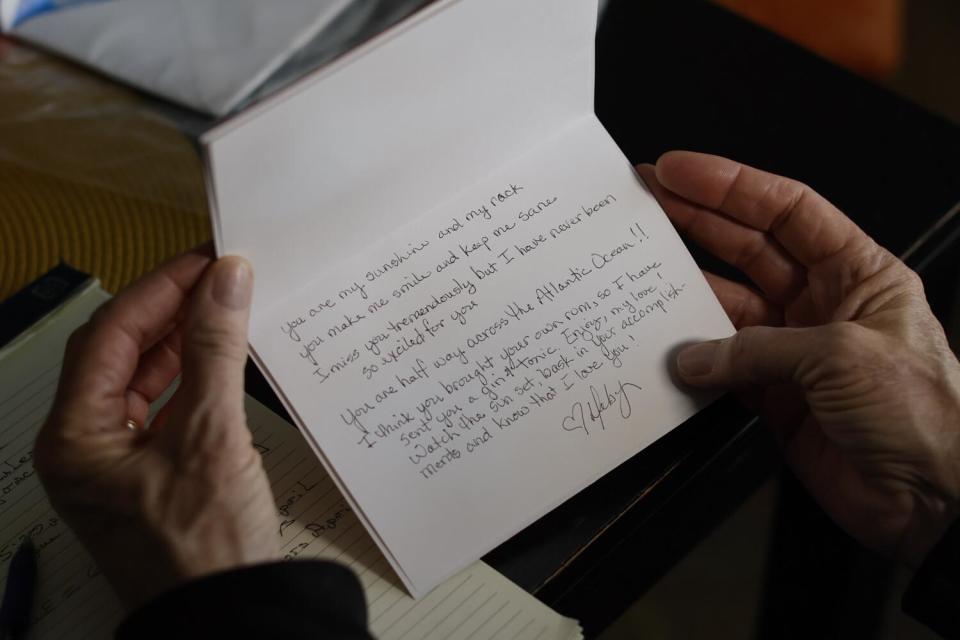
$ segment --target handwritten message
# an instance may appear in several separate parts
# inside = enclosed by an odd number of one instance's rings
[[[410,472],[425,480],[437,479],[447,469],[483,452],[525,420],[536,420],[546,407],[564,406],[550,428],[569,437],[589,437],[628,420],[643,400],[644,387],[624,363],[627,353],[645,338],[646,323],[665,322],[688,285],[666,260],[647,250],[657,242],[640,223],[604,224],[622,206],[617,192],[599,192],[587,200],[572,200],[522,182],[509,182],[465,210],[454,210],[400,248],[389,250],[301,304],[297,313],[279,318],[274,331],[284,336],[287,353],[298,363],[298,372],[320,391],[336,382],[364,390],[336,406],[332,428],[350,429],[357,447],[389,451],[405,460]],[[503,296],[517,280],[531,281],[517,295]]]
[[[671,351],[684,341],[725,337],[733,330],[688,251],[642,182],[595,120],[586,120],[414,217],[394,222],[385,212],[383,232],[350,244],[346,260],[324,262],[323,216],[350,212],[318,212],[316,227],[291,230],[303,237],[317,236],[316,274],[307,282],[294,283],[276,303],[254,311],[251,345],[313,447],[343,489],[348,504],[382,543],[399,574],[414,592],[429,589],[682,422],[709,398],[692,397],[673,383],[667,366]]]

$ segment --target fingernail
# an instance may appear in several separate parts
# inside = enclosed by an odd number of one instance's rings
[[[678,368],[681,374],[686,377],[697,377],[709,374],[713,369],[715,360],[720,342],[714,341],[699,344],[689,347],[681,351],[677,357],[677,362]]]
[[[216,272],[214,278],[212,294],[215,301],[223,306],[235,310],[243,309],[249,306],[252,295],[252,271],[249,264],[245,260],[229,259],[215,265]]]

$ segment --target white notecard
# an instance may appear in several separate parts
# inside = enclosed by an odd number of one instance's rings
[[[595,4],[574,0],[463,0],[447,3],[207,138],[219,250],[249,256],[259,276],[250,339],[256,358],[312,445],[413,594],[423,594],[645,447],[693,414],[705,402],[678,390],[667,371],[670,355],[682,342],[728,336],[733,329],[678,235],[591,110]]]

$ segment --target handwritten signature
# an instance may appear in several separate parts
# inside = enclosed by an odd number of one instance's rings
[[[622,419],[627,419],[632,415],[633,409],[629,393],[642,391],[642,387],[630,382],[618,381],[616,388],[612,392],[605,383],[600,391],[593,384],[589,388],[590,397],[586,402],[578,401],[571,406],[570,413],[563,418],[561,426],[566,431],[582,430],[589,436],[590,429],[598,423],[603,431],[606,427],[605,414],[615,407],[619,410],[619,414]]]

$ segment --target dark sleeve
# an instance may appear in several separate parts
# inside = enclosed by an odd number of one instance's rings
[[[186,584],[162,595],[133,612],[117,629],[117,640],[148,639],[240,637],[339,640],[372,640],[367,630],[367,615],[364,594],[356,576],[344,566],[328,562],[304,560],[259,565],[212,575]]]
[[[960,638],[960,520],[957,520],[927,557],[914,577],[902,599],[902,607],[903,611],[924,624],[945,638]]]

